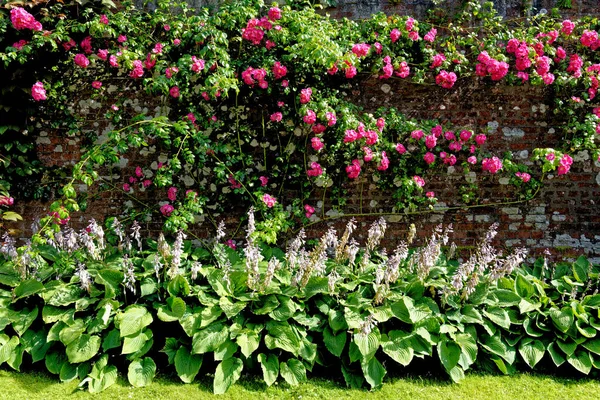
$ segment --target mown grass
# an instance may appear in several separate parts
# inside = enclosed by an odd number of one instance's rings
[[[406,399],[411,400],[430,399],[435,400],[490,399],[545,400],[600,399],[600,382],[592,379],[572,379],[541,375],[521,374],[513,376],[500,376],[476,374],[469,374],[459,385],[442,380],[411,378],[398,378],[387,381],[380,390],[374,391],[348,389],[336,382],[314,378],[294,388],[282,382],[269,388],[258,379],[244,378],[230,389],[225,395],[216,396],[211,393],[211,382],[209,378],[201,379],[198,383],[186,385],[168,377],[159,377],[147,388],[132,388],[123,377],[114,385],[101,394],[94,395],[78,389],[77,382],[59,383],[56,378],[36,372],[21,373],[10,371],[0,370],[0,399],[20,400],[39,399],[49,400],[62,399],[99,399],[103,400],[132,399],[150,400],[155,399],[183,400],[188,399],[292,399],[296,400],[317,399],[360,399],[387,400]]]

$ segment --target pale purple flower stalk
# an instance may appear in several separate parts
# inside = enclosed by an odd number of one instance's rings
[[[329,293],[332,294],[335,292],[335,287],[337,282],[340,278],[340,275],[334,270],[332,270],[328,276],[328,285]]]
[[[298,263],[298,257],[300,249],[304,246],[305,240],[305,233],[304,229],[301,229],[295,239],[289,244],[286,254],[286,259],[288,267],[291,271],[295,270]]]
[[[18,257],[18,253],[16,247],[16,243],[15,239],[11,237],[8,233],[5,233],[2,238],[2,242],[0,246],[0,253],[5,255],[8,259],[13,260]]]
[[[88,291],[86,292],[90,292],[91,288],[92,280],[84,264],[80,263],[79,262],[75,275],[79,277],[80,281],[80,285],[82,289]]]
[[[184,244],[184,239],[187,237],[180,229],[177,234],[176,239],[173,246],[171,262],[170,263],[171,266],[167,272],[168,277],[171,279],[180,274],[181,274],[180,267],[182,262],[181,258],[183,254]]]
[[[266,290],[272,281],[275,271],[281,267],[281,263],[277,258],[273,257],[269,260],[268,264],[263,283],[263,291]]]
[[[137,221],[134,221],[131,227],[131,238],[136,241],[139,251],[142,251],[142,245],[140,231],[141,227]]]
[[[166,262],[169,256],[170,258],[171,255],[171,248],[169,244],[167,242],[163,233],[161,232],[159,235],[157,243],[157,249],[165,261]]]
[[[346,248],[346,255],[348,259],[349,265],[352,268],[354,268],[356,257],[359,251],[359,247],[358,242],[357,242],[353,239],[352,239],[349,244]]]
[[[260,279],[259,264],[263,259],[260,249],[255,242],[253,235],[255,231],[254,209],[251,207],[248,213],[248,225],[246,238],[247,240],[246,246],[244,249],[244,253],[246,257],[246,270],[248,274],[247,283],[248,287],[253,290],[257,290]]]
[[[347,258],[347,254],[346,249],[350,238],[353,232],[356,227],[355,220],[353,217],[348,223],[340,241],[336,249],[335,259],[337,263],[341,263]]]
[[[136,279],[134,273],[134,267],[133,263],[129,258],[129,257],[126,253],[123,257],[123,267],[125,271],[124,276],[124,280],[125,288],[131,292],[135,295],[136,293]]]
[[[199,271],[202,266],[202,265],[200,262],[196,261],[194,261],[191,266],[190,270],[191,274],[191,278],[192,280],[196,280]]]
[[[374,315],[370,314],[363,322],[360,327],[360,331],[358,334],[366,336],[370,334],[373,328],[377,325],[377,321],[374,319]]]
[[[79,239],[80,241],[86,249],[89,255],[95,260],[100,260],[101,256],[101,252],[99,250],[90,234],[86,230],[82,230],[79,234]]]
[[[120,222],[117,218],[114,218],[112,225],[112,228],[116,235],[117,235],[119,239],[119,243],[120,243],[124,240],[125,234],[123,230],[122,224]]]

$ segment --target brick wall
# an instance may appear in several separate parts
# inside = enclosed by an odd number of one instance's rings
[[[391,250],[397,240],[405,238],[410,224],[416,224],[420,241],[430,235],[437,224],[454,225],[453,238],[459,246],[473,247],[493,222],[499,222],[499,233],[495,244],[500,247],[526,246],[536,255],[548,249],[558,257],[571,257],[582,253],[600,259],[600,217],[596,204],[600,196],[600,164],[591,161],[588,152],[577,153],[571,172],[565,177],[548,176],[539,194],[528,203],[498,204],[513,197],[509,186],[482,174],[474,176],[480,187],[479,207],[460,209],[461,201],[456,189],[464,177],[450,167],[448,176],[428,183],[428,190],[434,190],[441,201],[435,210],[423,214],[406,216],[388,216],[388,233],[383,245]],[[512,87],[479,83],[471,78],[458,81],[455,89],[449,91],[433,85],[417,85],[401,79],[391,79],[385,82],[375,79],[366,79],[354,87],[352,94],[367,111],[373,111],[381,106],[393,106],[410,117],[422,119],[438,119],[444,123],[472,128],[478,131],[490,130],[487,146],[497,154],[511,150],[517,160],[526,161],[535,147],[558,147],[556,129],[562,123],[553,119],[553,93],[543,88],[526,86]],[[48,166],[71,165],[80,158],[79,138],[66,136],[56,132],[42,131],[37,139],[39,158]],[[337,9],[327,9],[334,17],[346,16],[355,18],[380,10],[402,13],[417,12],[427,2],[407,1],[392,4],[385,1],[341,1]],[[130,200],[107,193],[89,193],[87,212],[76,214],[71,221],[74,227],[83,227],[91,217],[101,220],[106,216],[118,214]],[[354,194],[345,213],[376,213],[390,208],[391,198],[377,191],[371,181],[351,186]],[[32,202],[17,205],[15,210],[25,216],[25,221],[10,226],[26,237],[33,217],[46,214],[49,203]],[[90,120],[89,129],[101,135],[111,128],[96,117],[103,114],[92,101],[83,99],[73,107]],[[309,237],[317,237],[333,225],[341,233],[348,218],[340,218],[327,222],[316,222],[307,228]],[[149,100],[134,100],[129,105],[134,111],[157,115],[164,114],[164,108]],[[598,13],[597,0],[573,0],[573,15]],[[516,15],[522,1],[498,0],[497,4],[506,16]],[[318,207],[316,215],[337,216],[329,203],[318,194],[314,201]],[[194,231],[200,238],[212,235],[215,228],[201,218]],[[369,224],[377,217],[360,217],[357,235],[364,238]],[[134,168],[135,154],[121,158],[120,166],[126,170]],[[231,232],[238,226],[238,217],[233,214],[220,216],[226,220]],[[144,228],[155,235],[160,228],[160,221],[147,221]],[[550,0],[535,1],[541,7],[551,7],[554,3]],[[461,1],[450,0],[449,7]],[[244,236],[241,230],[237,235],[241,240]],[[446,206],[453,209],[443,211]]]

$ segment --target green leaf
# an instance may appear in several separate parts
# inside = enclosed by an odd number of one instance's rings
[[[168,358],[168,364],[171,365],[174,363],[174,359],[177,351],[180,346],[179,341],[175,338],[169,337],[171,338],[166,338],[164,348],[160,351],[166,354]]]
[[[185,383],[192,383],[197,375],[201,367],[203,359],[202,355],[195,355],[190,353],[186,347],[182,346],[177,351],[174,360],[176,371],[180,379]]]
[[[573,366],[576,369],[586,375],[588,375],[592,368],[592,360],[590,354],[586,352],[582,351],[578,351],[567,357],[567,362]]]
[[[47,354],[45,358],[45,365],[47,370],[51,373],[56,375],[60,373],[63,364],[68,362],[66,357],[62,351],[55,351]]]
[[[5,362],[7,362],[15,356],[18,346],[20,342],[19,338],[17,336],[13,336],[8,340],[4,341],[6,342],[0,346],[0,365]]]
[[[96,279],[96,283],[104,285],[105,289],[105,298],[114,298],[120,291],[121,285],[124,280],[124,273],[121,271],[113,269],[102,269],[97,272]]]
[[[236,352],[239,346],[228,338],[219,348],[214,351],[214,358],[216,361],[225,360],[233,356]]]
[[[123,342],[122,350],[121,354],[131,354],[141,350],[144,346],[148,340],[152,339],[153,334],[151,330],[147,329],[136,334],[124,337]]]
[[[235,316],[240,312],[247,306],[247,302],[232,302],[229,297],[221,297],[219,301],[219,306],[229,319],[233,318]]]
[[[70,343],[66,348],[66,352],[68,359],[70,363],[81,363],[89,360],[96,355],[99,349],[100,349],[101,341],[100,337],[96,336],[92,336],[84,334],[82,335],[76,340]]]
[[[178,297],[171,296],[167,300],[167,304],[161,304],[156,307],[157,311],[157,316],[161,321],[168,322],[176,321],[183,317],[186,311],[186,304],[184,300]]]
[[[298,357],[298,353],[300,346],[300,340],[296,334],[293,331],[287,322],[283,323],[274,321],[269,321],[266,326],[269,333],[270,334],[265,336],[265,343],[268,349],[279,348],[289,352]]]
[[[292,317],[296,311],[298,307],[296,303],[287,296],[278,296],[278,300],[280,301],[280,305],[274,310],[268,314],[271,318],[277,321],[285,321]]]
[[[422,320],[431,315],[431,311],[428,307],[423,304],[415,305],[412,299],[409,297],[404,296],[398,301],[392,304],[391,307],[392,313],[399,319],[403,322],[410,324],[415,324]]]
[[[281,375],[288,384],[292,386],[297,386],[301,382],[306,381],[306,370],[304,364],[299,360],[295,359],[291,359],[286,362],[281,362],[279,368]]]
[[[278,307],[280,303],[275,295],[267,295],[269,296],[258,298],[260,299],[254,303],[259,307],[251,311],[256,315],[264,315],[269,313],[274,310]]]
[[[373,357],[380,346],[380,342],[381,336],[379,330],[375,326],[367,336],[361,333],[356,334],[352,337],[354,342],[357,346],[361,354],[364,361],[368,361]]]
[[[459,363],[464,370],[465,370],[476,361],[478,352],[478,348],[476,340],[471,333],[460,333],[455,335],[455,342],[459,345],[461,349],[461,353]]]
[[[393,340],[386,341],[382,342],[382,347],[383,351],[395,361],[404,366],[408,366],[412,360],[414,355],[413,349],[411,346],[411,339],[402,337],[398,337]]]
[[[582,346],[589,351],[597,355],[600,355],[600,339],[592,339],[594,340],[589,340],[583,343]]]
[[[354,373],[349,369],[342,363],[342,368],[341,366],[343,376],[347,386],[353,389],[361,389],[364,382],[363,374]]]
[[[61,369],[60,368],[59,379],[63,382],[67,382],[71,381],[77,377],[77,372],[78,366],[79,365],[66,362],[64,364],[63,362]]]
[[[589,262],[584,256],[580,256],[573,265],[573,273],[575,278],[578,282],[583,283],[588,280],[588,271],[591,266]]]
[[[508,306],[517,305],[522,300],[520,296],[511,290],[503,289],[497,289],[492,292],[498,299],[498,306]]]
[[[263,378],[267,386],[271,386],[276,381],[279,374],[279,361],[276,355],[272,354],[265,355],[264,353],[260,353],[257,358],[261,365],[261,368],[263,372]]]
[[[328,313],[329,327],[335,332],[348,329],[348,325],[344,316],[344,313],[340,310],[335,310],[331,309]]]
[[[75,310],[74,308],[62,308],[51,306],[45,305],[42,310],[42,318],[44,323],[48,324],[53,323],[58,321],[62,321],[66,322],[68,321],[72,321],[74,316]]]
[[[461,354],[461,349],[459,345],[452,341],[444,340],[438,343],[437,349],[438,355],[442,364],[448,373],[457,365]]]
[[[591,338],[595,337],[597,333],[596,329],[590,326],[585,326],[586,324],[580,320],[578,319],[575,324],[577,329],[582,336],[587,338]]]
[[[558,367],[563,364],[566,360],[566,359],[562,354],[562,353],[558,351],[558,345],[554,342],[552,342],[548,347],[548,352],[556,366]]]
[[[542,342],[538,340],[534,340],[530,338],[525,338],[520,341],[519,351],[524,361],[532,368],[542,359],[545,352],[545,348]]]
[[[156,371],[156,365],[152,358],[148,357],[142,359],[137,359],[131,362],[128,369],[128,380],[132,386],[137,387],[144,387],[149,385],[152,381],[155,375]]]
[[[572,325],[574,321],[574,316],[573,311],[571,307],[564,307],[561,311],[554,307],[549,310],[549,313],[554,324],[558,329],[564,333],[566,333]]]
[[[172,296],[186,296],[190,294],[190,288],[189,284],[187,280],[184,276],[180,275],[176,275],[169,283],[167,287],[168,292]]]
[[[151,315],[144,306],[136,305],[131,305],[125,309],[125,312],[117,314],[115,318],[119,328],[121,337],[135,335],[151,323],[153,319]]]
[[[306,300],[307,300],[317,294],[322,293],[329,293],[329,289],[328,278],[326,277],[311,276],[306,286],[304,287],[303,294]]]
[[[452,370],[448,371],[448,373],[453,382],[457,383],[464,379],[464,370],[458,365],[456,365]]]
[[[240,378],[243,367],[243,362],[238,358],[233,357],[223,361],[218,365],[215,374],[213,384],[213,392],[216,394],[223,394]]]
[[[197,354],[201,354],[217,350],[228,338],[229,335],[228,328],[224,325],[220,323],[216,323],[211,325],[204,329],[194,334],[192,341],[192,353]]]
[[[81,335],[85,332],[86,328],[84,321],[82,319],[78,319],[73,322],[71,326],[67,326],[62,329],[59,334],[59,338],[62,343],[66,346],[76,340],[80,338]]]
[[[521,297],[526,299],[529,298],[535,294],[535,287],[527,278],[520,274],[518,274],[515,280],[515,292]]]
[[[505,329],[509,329],[511,324],[510,319],[508,313],[504,309],[497,307],[489,307],[485,310],[483,310],[483,314],[491,321],[497,325]]]
[[[18,321],[13,322],[12,326],[15,331],[19,336],[23,336],[23,335],[35,320],[38,315],[38,309],[39,308],[35,307],[30,311],[26,308],[19,312],[19,317]]]
[[[39,281],[35,279],[26,280],[21,282],[14,290],[15,301],[22,298],[27,297],[44,290],[44,285]]]
[[[154,278],[150,277],[145,277],[147,278],[142,279],[140,283],[140,297],[144,297],[150,295],[154,293],[158,290],[158,286],[156,281]]]
[[[108,350],[113,348],[117,348],[121,346],[121,339],[120,335],[119,330],[115,329],[113,329],[107,333],[102,342],[102,348],[105,353]]]
[[[581,303],[583,305],[588,306],[586,307],[596,308],[600,307],[600,294],[597,294],[593,295],[589,295],[585,297]]]
[[[245,331],[236,338],[236,342],[240,348],[243,355],[248,359],[252,353],[259,347],[260,342],[260,338],[257,332],[251,331]]]
[[[556,342],[559,348],[568,356],[572,355],[575,351],[578,345],[574,342],[572,341],[564,342],[560,340],[557,340]]]
[[[336,335],[334,335],[329,327],[326,327],[323,331],[323,339],[325,346],[331,353],[337,357],[340,357],[342,353],[346,343],[347,339],[347,332],[341,332]]]
[[[499,356],[511,365],[513,364],[515,359],[516,353],[515,349],[511,346],[507,346],[502,339],[501,335],[497,332],[495,335],[491,336],[484,335],[483,339],[480,343],[482,347],[490,352]]]
[[[103,355],[99,361],[95,363],[90,373],[83,383],[88,380],[88,388],[90,393],[100,393],[112,385],[117,382],[118,373],[117,368],[111,365],[107,365],[108,355]]]
[[[204,328],[212,324],[216,320],[220,317],[223,312],[218,304],[204,308],[200,315],[201,316],[200,321],[200,328]]]
[[[378,388],[383,384],[383,379],[387,372],[381,363],[374,356],[367,362],[362,362],[361,365],[365,379],[372,389]]]

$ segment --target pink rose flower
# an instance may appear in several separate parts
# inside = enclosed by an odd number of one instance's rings
[[[175,187],[170,187],[167,192],[167,196],[171,202],[176,200],[176,196],[178,189]]]
[[[173,86],[169,91],[170,96],[174,98],[178,98],[180,96],[180,92],[178,87],[177,86]]]
[[[326,118],[328,122],[328,126],[332,126],[336,124],[337,120],[335,113],[329,112],[326,113]]]
[[[91,84],[94,89],[100,89],[102,86],[102,82],[100,81],[93,81],[92,84]]]
[[[496,174],[499,170],[503,168],[503,166],[502,161],[497,157],[495,156],[491,158],[486,158],[482,160],[482,169],[489,172],[493,174]]]
[[[314,214],[315,210],[313,207],[307,204],[304,207],[306,217],[309,218]]]
[[[127,37],[124,35],[122,34],[118,36],[117,42],[119,43],[123,43],[127,41]]]
[[[436,84],[444,88],[449,89],[453,87],[457,79],[456,73],[452,72],[448,72],[444,70],[442,70],[436,77]]]
[[[80,54],[75,55],[74,60],[75,64],[83,68],[87,68],[89,64],[89,61],[87,57],[83,54],[79,53]]]
[[[307,124],[314,124],[316,121],[316,114],[314,111],[310,110],[308,110],[306,115],[303,117],[303,121]]]
[[[100,16],[99,22],[103,24],[108,25],[109,23],[108,17],[104,14]]]
[[[427,152],[423,157],[424,161],[429,165],[431,165],[435,160],[436,156],[432,153],[431,152]]]
[[[11,8],[10,16],[13,27],[17,30],[29,29],[36,31],[41,31],[42,27],[41,23],[36,20],[34,16],[21,7]]]
[[[398,29],[394,28],[390,33],[390,38],[392,42],[393,43],[394,43],[400,38],[401,34],[401,33]]]
[[[174,207],[172,205],[168,204],[164,204],[164,205],[160,207],[160,211],[163,215],[164,216],[169,217],[172,213],[174,211]]]
[[[281,19],[282,16],[281,11],[278,7],[274,7],[270,8],[268,13],[268,17],[271,21],[275,21]]]
[[[46,94],[46,92],[44,88],[43,83],[38,81],[32,87],[31,92],[32,96],[35,101],[40,101],[45,100],[47,99]]]
[[[311,140],[311,145],[314,150],[318,152],[323,149],[324,145],[321,140],[321,139],[317,137],[313,137]]]
[[[423,178],[417,175],[415,175],[414,177],[413,175],[413,180],[419,187],[423,187],[425,186],[425,182]]]
[[[311,98],[312,92],[311,88],[304,88],[306,89],[302,89],[300,95],[300,103],[303,104],[310,102]]]
[[[262,188],[263,187],[266,186],[268,182],[268,178],[264,176],[260,176],[259,179],[261,183]]]
[[[356,159],[352,161],[351,165],[347,166],[346,168],[346,172],[348,176],[348,178],[352,179],[356,179],[359,175],[361,170],[360,163],[358,159]]]
[[[275,198],[268,194],[264,194],[262,198],[262,200],[268,208],[272,208],[276,203],[276,198]]]
[[[310,164],[310,168],[311,169],[307,170],[307,175],[311,177],[317,177],[323,174],[323,171],[321,166],[317,162],[313,162]]]
[[[270,119],[273,122],[280,122],[282,119],[282,114],[281,112],[278,112],[271,114]]]
[[[287,74],[287,68],[284,66],[278,61],[276,62],[275,62],[272,68],[272,71],[275,79],[280,79],[286,76]]]
[[[390,163],[386,153],[385,151],[382,151],[380,164],[378,165],[377,169],[380,171],[384,171],[388,169]]]

